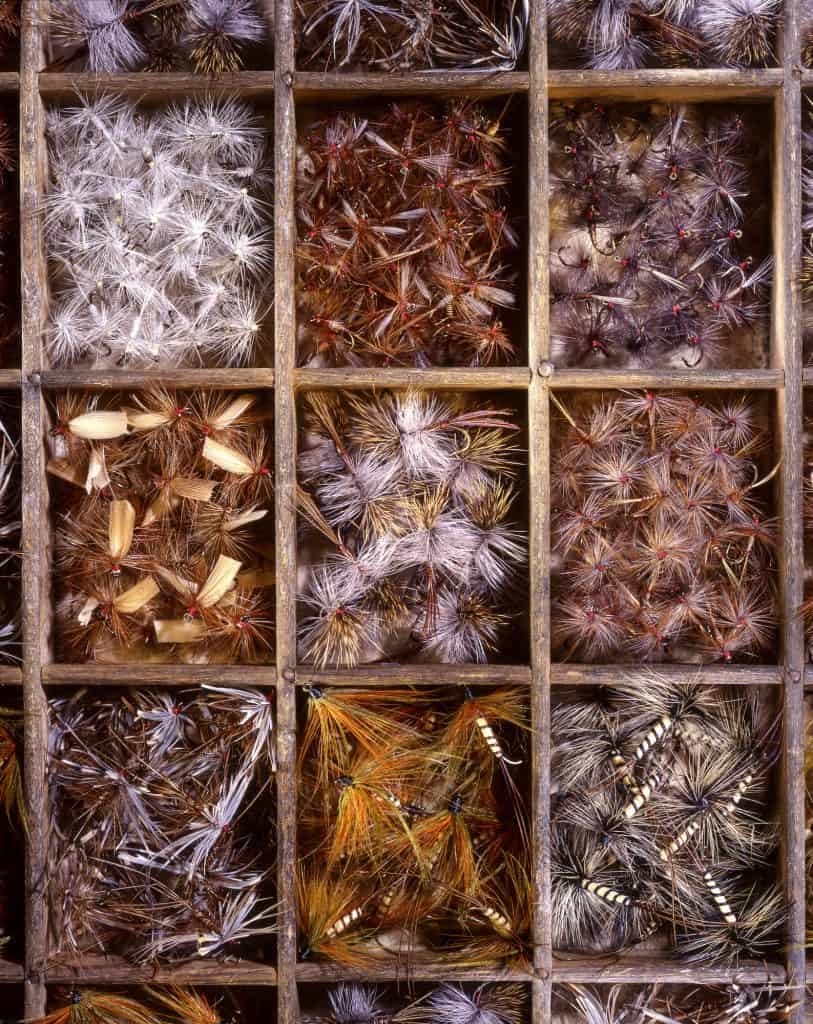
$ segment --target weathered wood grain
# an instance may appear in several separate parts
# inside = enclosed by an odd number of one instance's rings
[[[813,88],[813,72],[798,72],[799,27],[795,0],[789,0],[779,67],[761,71],[672,69],[609,73],[548,70],[544,0],[532,0],[528,70],[507,74],[456,72],[392,75],[322,74],[294,70],[293,0],[276,0],[275,72],[248,72],[212,79],[186,74],[43,74],[37,0],[25,0],[21,74],[0,74],[0,94],[20,93],[23,370],[0,371],[0,388],[21,391],[23,438],[24,661],[21,669],[0,668],[0,685],[22,685],[26,709],[26,791],[32,822],[26,867],[27,925],[25,967],[0,960],[0,983],[26,980],[26,1016],[42,1013],[47,982],[137,985],[145,981],[277,987],[280,1024],[297,1024],[297,982],[323,982],[361,976],[332,964],[298,963],[294,893],[296,854],[296,696],[299,685],[514,685],[528,688],[532,719],[533,872],[534,892],[534,972],[450,969],[439,956],[410,968],[413,980],[492,980],[515,978],[531,982],[533,1024],[550,1020],[551,985],[564,982],[801,982],[804,977],[804,827],[802,775],[803,691],[812,681],[799,620],[787,613],[782,632],[782,664],[760,666],[657,666],[658,674],[681,681],[698,678],[710,685],[784,686],[785,743],[783,752],[784,878],[790,905],[787,964],[747,964],[734,968],[686,966],[652,952],[570,960],[554,955],[549,930],[550,686],[633,685],[652,670],[646,667],[550,664],[550,391],[649,387],[770,391],[775,395],[777,440],[784,460],[776,497],[783,524],[779,555],[780,589],[786,613],[800,600],[802,584],[801,471],[802,384],[813,385],[813,369],[802,370],[799,293],[801,88]],[[349,671],[320,671],[296,664],[296,521],[295,498],[296,397],[303,389],[409,387],[527,392],[530,496],[530,665],[451,666],[378,664]],[[43,875],[48,817],[45,782],[45,686],[190,685],[237,682],[277,688],[278,746],[278,885],[281,902],[277,965],[200,960],[154,971],[113,958],[48,961]],[[48,497],[43,465],[44,393],[70,387],[98,390],[146,387],[159,382],[169,386],[274,389],[276,438],[277,649],[275,666],[89,666],[52,664],[49,637],[50,618]],[[332,103],[383,96],[499,96],[514,93],[528,96],[528,366],[511,368],[407,370],[313,370],[296,367],[294,294],[296,103]],[[275,108],[275,346],[274,369],[121,371],[48,369],[42,356],[42,336],[47,300],[47,274],[37,205],[46,183],[43,102],[70,103],[78,93],[116,92],[149,102],[207,94],[238,95]],[[775,107],[773,233],[776,263],[770,370],[629,372],[554,369],[548,361],[548,100],[588,97],[628,100],[759,102]],[[403,979],[406,970],[387,963],[364,972],[364,977],[382,981]]]
[[[293,679],[296,662],[296,420],[294,372],[295,364],[295,205],[296,114],[293,89],[294,55],[293,0],[277,0],[276,13],[275,70],[275,411],[276,470],[275,481],[277,577],[276,597],[278,686],[277,691],[277,756],[278,760],[277,815],[278,899],[280,903],[278,945],[278,1024],[297,1024],[299,1014],[295,969],[297,949],[295,894],[297,806],[295,776],[296,725],[296,691]]]
[[[47,279],[39,205],[45,174],[44,111],[36,84],[41,48],[39,29],[40,0],[31,0],[22,6],[20,101],[20,176],[22,375],[22,550],[23,692],[25,715],[24,752],[24,782],[29,821],[26,852],[25,1009],[27,1018],[39,1016],[45,1009],[44,963],[47,949],[47,914],[45,898],[48,821],[46,775],[47,724],[45,695],[41,683],[41,666],[47,638],[47,544],[45,540],[47,497],[44,481],[43,412],[38,373],[42,365],[41,331],[47,291]]]
[[[549,353],[549,236],[548,161],[547,24],[544,4],[533,5],[529,37],[528,158],[528,341],[530,380],[528,396],[529,447],[529,566],[531,687],[530,698],[531,728],[532,885],[535,897],[531,919],[536,979],[532,985],[531,1012],[533,1024],[545,1024],[550,1020],[552,948],[550,870],[550,754],[551,738],[550,715],[550,430],[549,381],[536,370],[546,364]]]
[[[41,372],[42,388],[50,391],[64,389],[111,390],[144,388],[154,385],[161,385],[171,388],[215,388],[223,390],[268,389],[274,387],[274,372],[270,369],[239,368],[235,369],[173,369],[141,370],[49,369]]]
[[[772,365],[785,369],[785,387],[777,390],[776,423],[782,458],[777,507],[781,529],[781,544],[778,554],[780,604],[784,614],[781,653],[785,670],[783,780],[782,806],[785,826],[781,866],[788,906],[787,939],[787,984],[800,1001],[792,1016],[794,1024],[800,1024],[804,1019],[805,986],[806,899],[804,745],[804,671],[806,658],[803,621],[797,613],[804,594],[802,314],[800,283],[802,245],[801,226],[802,95],[797,67],[800,53],[800,4],[787,2],[781,42],[783,86],[775,102],[773,209],[773,233],[775,261],[772,344]]]
[[[273,71],[244,71],[233,74],[209,77],[185,72],[177,73],[171,72],[157,73],[139,72],[108,74],[78,73],[40,73],[39,78],[39,89],[43,98],[49,101],[69,103],[76,100],[77,95],[92,95],[114,93],[138,100],[161,102],[195,96],[217,95],[228,96],[238,95],[244,98],[259,100],[266,98],[270,101],[275,90],[275,77]]]
[[[277,674],[275,665],[189,665],[167,664],[162,665],[134,663],[116,664],[56,664],[45,664],[42,668],[42,683],[48,686],[176,686],[191,687],[209,684],[272,687],[276,685]]]

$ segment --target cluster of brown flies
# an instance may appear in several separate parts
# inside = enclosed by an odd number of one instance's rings
[[[57,642],[61,656],[70,660],[226,662],[269,662],[273,657],[274,547],[268,514],[273,502],[271,421],[268,410],[256,393],[181,393],[158,388],[138,394],[102,397],[64,392],[55,401],[47,467],[51,476],[56,513],[54,570]]]
[[[442,954],[445,963],[474,966],[497,962],[529,967],[532,959],[530,926],[534,900],[530,877],[528,812],[519,780],[527,778],[527,703],[519,689],[318,688],[305,687],[297,765],[298,825],[297,913],[300,958],[330,960],[348,967],[364,968],[389,955],[410,963]]]
[[[298,348],[300,362],[318,366],[411,366],[504,364],[522,361],[513,333],[516,273],[512,269],[519,238],[508,204],[510,179],[504,105],[493,110],[472,101],[456,100],[444,105],[412,101],[395,104],[368,117],[345,112],[304,127],[300,133],[296,208],[298,228],[297,264]]]
[[[767,257],[766,206],[754,197],[761,189],[760,170],[752,163],[758,137],[745,116],[690,106],[613,106],[584,102],[554,105],[551,123],[551,357],[556,364],[568,366],[669,368],[761,365],[764,356],[772,259]]]
[[[634,661],[729,662],[770,659],[779,616],[775,591],[775,523],[770,517],[770,487],[777,468],[769,463],[770,427],[766,413],[753,399],[688,396],[646,391],[603,400],[587,394],[566,404],[554,397],[560,424],[553,443],[553,641],[557,658],[590,661]]]

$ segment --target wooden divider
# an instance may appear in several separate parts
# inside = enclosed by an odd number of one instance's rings
[[[548,70],[545,0],[532,0],[528,70],[491,76],[471,73],[376,75],[300,72],[295,67],[292,0],[277,0],[273,71],[241,73],[214,80],[182,74],[98,76],[42,73],[41,0],[24,0],[21,74],[0,74],[0,93],[19,93],[23,344],[21,370],[0,373],[0,388],[20,390],[22,403],[24,656],[22,670],[2,670],[0,683],[22,686],[26,712],[25,747],[26,791],[31,821],[26,868],[27,918],[24,966],[0,961],[0,984],[25,980],[27,1016],[44,1011],[47,983],[129,984],[151,979],[230,985],[277,985],[280,1024],[294,1024],[298,1016],[297,982],[358,977],[331,964],[298,963],[294,894],[297,806],[295,772],[297,688],[313,683],[371,685],[392,683],[513,684],[527,689],[532,718],[534,939],[533,974],[501,970],[449,970],[442,962],[413,968],[412,978],[488,980],[515,976],[530,982],[534,1024],[549,1021],[552,985],[565,981],[787,981],[801,993],[805,975],[803,729],[806,652],[802,624],[792,613],[803,597],[802,442],[803,385],[813,385],[813,371],[803,373],[799,273],[801,257],[801,128],[803,87],[813,88],[813,74],[800,72],[797,2],[788,0],[779,66],[763,71],[674,70],[608,73]],[[617,668],[550,663],[550,391],[622,387],[751,388],[772,393],[776,402],[776,444],[782,455],[777,510],[781,516],[780,589],[785,616],[779,664],[764,666],[709,666],[699,677],[707,683],[783,687],[783,871],[789,907],[786,964],[690,967],[656,954],[626,954],[609,963],[605,957],[559,960],[551,944],[549,829],[550,793],[550,707],[552,687],[618,681]],[[356,671],[319,672],[296,663],[296,396],[309,388],[405,386],[527,392],[530,516],[530,662],[509,666],[365,666]],[[280,901],[277,965],[236,962],[191,963],[158,971],[97,957],[49,962],[44,893],[49,816],[45,772],[47,691],[52,685],[189,685],[218,681],[276,687],[278,731],[278,886]],[[43,449],[46,394],[65,387],[100,389],[140,388],[156,380],[183,387],[273,389],[275,406],[277,603],[276,665],[258,669],[234,667],[60,665],[54,662],[50,637],[50,527]],[[313,370],[296,368],[294,279],[296,107],[385,95],[521,95],[528,111],[527,139],[514,138],[517,153],[528,158],[528,366],[477,370]],[[44,132],[44,105],[69,102],[76,92],[118,92],[156,102],[215,90],[273,106],[275,166],[275,366],[240,370],[115,371],[50,369],[42,347],[49,290],[39,208],[47,178]],[[773,239],[776,264],[770,367],[764,370],[635,372],[554,369],[548,360],[548,100],[595,96],[606,101],[655,98],[673,101],[764,102],[773,108]],[[695,668],[667,665],[657,670],[680,680],[698,675]],[[396,968],[386,965],[366,976],[382,980],[400,976]],[[636,670],[624,674],[634,685]]]

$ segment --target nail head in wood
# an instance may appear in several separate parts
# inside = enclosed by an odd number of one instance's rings
[[[295,671],[292,667],[288,667],[283,670],[283,678],[286,682],[293,683],[295,680]]]

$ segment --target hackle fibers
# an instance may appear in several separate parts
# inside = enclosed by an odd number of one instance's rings
[[[426,993],[407,1000],[399,993],[366,984],[340,982],[326,991],[326,1000],[320,991],[319,1004],[300,1013],[299,1024],[523,1024],[528,1014],[527,995],[523,985],[512,983],[483,984],[475,987],[444,983]]]
[[[584,66],[600,71],[654,67],[765,67],[776,63],[775,41],[782,10],[782,0],[615,0],[547,0],[547,18],[552,66]]]
[[[49,842],[48,897],[51,953],[118,954],[141,963],[240,954],[266,960],[267,937],[274,929],[274,731],[271,693],[247,687],[206,686],[196,690],[111,690],[101,696],[83,691],[50,702],[48,785],[54,823]]]
[[[772,770],[779,755],[779,724],[752,693],[694,683],[676,684],[654,675],[586,695],[568,693],[553,711],[552,928],[554,949],[579,953],[620,951],[657,939],[690,963],[737,963],[742,959],[766,959],[780,954],[786,905],[780,888],[769,880],[774,867],[778,833],[770,811]]]
[[[768,208],[760,197],[768,167],[753,155],[760,152],[758,129],[746,115],[693,106],[611,106],[582,102],[575,105],[554,104],[551,127],[551,358],[557,365],[582,367],[677,368],[749,367],[765,365],[772,259],[769,255]]]
[[[274,564],[273,527],[269,514],[273,502],[271,414],[257,394],[208,392],[182,393],[157,388],[127,395],[90,396],[67,392],[56,396],[47,463],[55,511],[54,587],[56,602],[56,643],[61,657],[71,661],[129,661],[209,663],[270,663],[274,648]]]
[[[509,71],[517,67],[523,56],[527,40],[529,17],[529,0],[446,0],[441,4],[418,0],[295,0],[297,61],[303,66],[317,65],[325,69],[348,69],[401,72],[415,70],[447,69]]]
[[[269,64],[274,24],[266,24],[261,0],[48,0],[43,24],[52,53],[47,70],[84,70],[105,74],[127,71],[191,71],[207,76],[241,71],[247,56],[250,63]],[[265,44],[265,61],[258,61],[261,43]]]
[[[521,690],[479,688],[475,690],[308,688],[303,692],[302,728],[305,739],[298,753],[299,847],[297,898],[300,956],[305,959],[329,960],[357,970],[392,956],[406,966],[442,955],[445,963],[474,967],[500,963],[530,970],[532,958],[530,923],[533,902],[529,857],[529,821],[522,781],[527,750],[527,706]],[[463,1002],[456,993],[448,1000]]]
[[[470,100],[453,100],[444,105],[413,101],[371,111],[369,118],[348,112],[302,127],[299,138],[296,199],[297,235],[298,362],[314,366],[409,366],[513,364],[523,359],[515,336],[519,326],[516,291],[519,236],[509,205],[511,173],[505,104],[491,108]]]
[[[267,130],[253,109],[237,99],[193,99],[145,112],[125,97],[103,96],[51,111],[46,122],[51,176],[43,207],[48,263],[54,295],[47,325],[47,347],[53,365],[120,366],[240,366],[255,363],[265,341],[271,297],[271,162],[266,150]]]
[[[564,1024],[649,1024],[653,1021],[670,1024],[770,1024],[786,1021],[797,1004],[791,993],[782,986],[761,986],[738,983],[723,986],[652,985],[648,986],[617,985],[589,986],[577,984],[565,984],[554,987],[553,1019]]]
[[[321,668],[394,658],[452,663],[483,662],[500,655],[520,606],[519,582],[526,559],[526,535],[514,522],[517,512],[513,413],[476,395],[414,392],[310,392],[303,401],[303,427],[298,462],[300,516],[303,526],[299,563],[305,577],[300,596],[299,640],[300,658]]]
[[[771,429],[768,414],[756,399],[686,395],[645,391],[606,397],[586,394],[565,404],[554,396],[557,413],[553,447],[553,644],[557,658],[596,662],[659,661],[704,663],[767,660],[775,648],[778,614],[775,586],[775,522],[771,517],[771,482],[779,468],[770,461]]]

